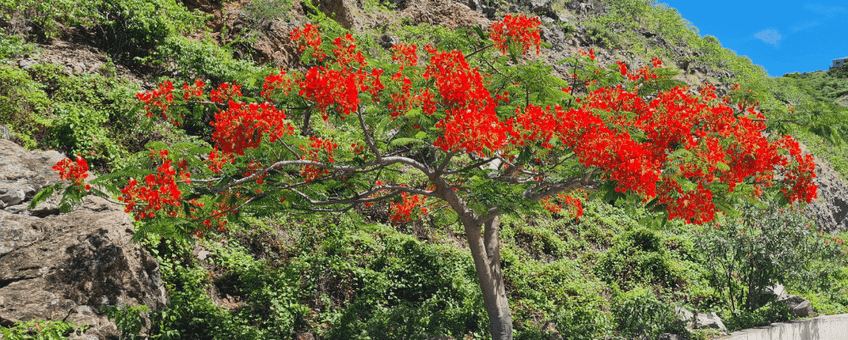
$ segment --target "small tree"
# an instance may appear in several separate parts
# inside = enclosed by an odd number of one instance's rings
[[[743,311],[752,312],[766,304],[772,296],[766,289],[776,284],[791,284],[791,281],[802,282],[807,286],[813,286],[820,281],[819,276],[827,277],[827,273],[812,264],[817,261],[830,262],[841,257],[844,240],[829,234],[816,233],[810,222],[798,211],[790,211],[771,205],[766,208],[747,206],[738,217],[725,219],[724,223],[717,223],[705,229],[702,241],[697,244],[707,257],[707,264],[712,274],[711,281],[727,299],[734,312]]]
[[[560,209],[563,202],[579,213],[581,202],[567,195],[574,190],[601,191],[628,198],[675,218],[699,224],[713,220],[718,209],[729,209],[734,199],[759,197],[781,174],[780,186],[789,200],[808,202],[815,197],[812,157],[804,156],[792,137],[765,137],[765,117],[744,99],[718,98],[708,84],[696,95],[669,77],[675,74],[655,59],[652,65],[631,72],[623,61],[606,68],[596,64],[592,50],[561,61],[574,71],[567,81],[551,76],[552,67],[537,61],[518,60],[530,49],[540,50],[539,19],[518,15],[493,24],[488,35],[477,27],[443,43],[466,50],[444,50],[428,44],[422,59],[416,44],[393,45],[392,63],[366,59],[348,33],[325,42],[316,27],[308,24],[291,32],[310,68],[304,73],[277,72],[266,77],[262,93],[242,94],[240,85],[225,83],[207,93],[201,80],[177,90],[170,81],[139,95],[149,118],[157,114],[179,125],[189,105],[209,104],[219,107],[212,124],[212,149],[186,143],[169,146],[151,143],[152,151],[127,168],[91,181],[117,195],[135,219],[147,221],[137,235],[149,232],[173,236],[201,234],[213,228],[222,228],[240,212],[268,214],[279,209],[337,212],[388,201],[392,223],[404,223],[437,209],[454,217],[463,225],[478,276],[494,339],[512,339],[512,321],[500,263],[499,215],[531,212],[541,208]],[[81,188],[81,180],[67,190],[72,199],[89,193],[107,197],[103,191]],[[62,173],[81,174],[69,160]]]

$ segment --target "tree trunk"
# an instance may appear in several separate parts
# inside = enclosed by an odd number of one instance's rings
[[[481,226],[477,219],[467,216],[461,216],[460,219],[463,223],[478,276],[486,310],[490,320],[492,338],[496,340],[513,340],[512,318],[505,290],[503,277],[500,265],[500,242],[498,233],[499,225],[499,217],[494,217],[485,223],[485,234],[481,234]]]

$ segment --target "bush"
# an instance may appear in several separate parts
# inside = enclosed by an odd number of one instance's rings
[[[612,311],[619,333],[629,339],[654,339],[661,333],[668,331],[677,326],[676,332],[682,330],[682,324],[676,323],[674,308],[658,299],[651,290],[643,287],[637,287],[629,291],[619,293],[613,298]]]
[[[232,51],[225,47],[218,46],[216,42],[210,38],[195,40],[180,36],[169,36],[158,46],[150,59],[154,64],[169,63],[174,63],[179,74],[179,78],[187,81],[191,81],[198,78],[211,80],[214,84],[226,81],[235,81],[240,84],[251,86],[254,81],[264,69],[255,66],[249,60],[237,60],[232,57]]]
[[[88,324],[81,326],[77,326],[70,322],[46,320],[33,320],[17,322],[10,328],[0,327],[0,333],[5,340],[61,340],[72,334],[81,334],[83,330],[87,328]]]
[[[665,243],[665,237],[658,232],[645,228],[639,228],[634,230],[626,232],[613,240],[613,245],[607,252],[600,256],[597,264],[594,268],[595,274],[609,283],[615,283],[623,289],[631,289],[641,284],[650,285],[656,285],[669,288],[678,288],[683,281],[674,269],[672,255]]]
[[[792,316],[788,307],[785,303],[779,302],[771,302],[752,311],[736,311],[723,318],[723,322],[730,332],[742,329],[764,326],[777,322],[789,320]]]
[[[44,86],[33,80],[27,72],[16,67],[0,66],[0,79],[5,79],[0,84],[0,112],[4,112],[0,117],[0,124],[6,125],[10,129],[21,139],[24,147],[33,148],[37,146],[39,140],[43,140],[47,128],[51,125],[51,121],[47,116],[52,102],[44,91]]]
[[[743,310],[751,313],[771,301],[774,297],[766,288],[778,283],[790,285],[794,282],[803,282],[808,285],[828,286],[829,282],[824,282],[820,277],[829,277],[828,272],[836,269],[813,268],[814,261],[832,261],[842,256],[841,248],[837,243],[837,239],[817,232],[812,228],[811,223],[800,211],[781,209],[772,204],[764,207],[746,205],[741,207],[742,213],[740,217],[729,217],[723,222],[705,228],[703,237],[698,244],[699,250],[705,254],[706,265],[710,270],[712,283],[728,300],[731,310]]]

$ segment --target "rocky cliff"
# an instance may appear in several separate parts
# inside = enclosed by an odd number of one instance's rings
[[[154,309],[164,307],[167,301],[157,262],[148,252],[132,242],[133,228],[131,221],[120,206],[95,197],[89,197],[81,207],[69,214],[60,214],[56,204],[49,201],[32,211],[26,208],[29,201],[41,188],[58,182],[59,178],[51,166],[64,157],[56,151],[30,152],[7,140],[0,139],[0,326],[10,326],[16,322],[36,319],[69,321],[78,325],[89,324],[82,339],[118,339],[118,329],[100,311],[102,307],[144,304]]]

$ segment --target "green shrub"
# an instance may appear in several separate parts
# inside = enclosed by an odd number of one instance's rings
[[[144,305],[139,305],[137,306],[104,306],[100,311],[106,313],[108,318],[115,323],[116,327],[121,331],[121,339],[135,339],[139,337],[139,333],[145,328],[149,317],[149,308]]]
[[[0,28],[0,63],[4,64],[8,64],[11,58],[34,51],[36,47],[35,44],[29,43],[27,42],[19,36],[15,35],[7,35],[5,29]]]
[[[195,40],[181,36],[169,36],[157,47],[151,59],[154,63],[173,62],[180,73],[180,78],[189,81],[196,79],[209,79],[214,83],[220,83],[226,80],[230,81],[234,80],[242,85],[253,86],[260,73],[265,76],[265,70],[254,65],[249,60],[237,60],[232,57],[232,52],[229,48],[218,46],[216,42],[210,38]]]
[[[82,326],[77,326],[70,322],[46,320],[33,320],[29,321],[24,321],[16,322],[12,327],[8,328],[0,326],[0,333],[5,340],[61,340],[72,334],[82,334],[82,331],[89,327],[87,324]]]
[[[818,268],[813,266],[815,260],[833,263],[842,257],[841,248],[831,238],[815,231],[810,222],[800,211],[782,209],[772,204],[765,207],[751,206],[741,206],[742,214],[738,217],[728,217],[725,221],[704,228],[704,235],[698,243],[698,248],[705,256],[706,265],[710,270],[711,282],[727,299],[730,309],[751,312],[768,303],[774,297],[767,292],[766,288],[778,283],[788,285],[801,284],[826,289],[829,285],[829,274],[838,268],[825,266]]]
[[[669,305],[658,299],[652,291],[644,287],[637,287],[629,291],[616,293],[612,306],[612,311],[619,333],[628,339],[654,339],[661,333],[674,330],[675,326],[677,331],[682,330],[682,324],[677,323],[673,306]]]
[[[48,114],[52,102],[44,91],[44,85],[34,81],[26,71],[16,67],[0,66],[0,89],[0,112],[4,112],[0,117],[0,124],[6,125],[10,129],[22,140],[24,146],[28,148],[35,148],[39,141],[44,139],[47,129],[51,124]]]
[[[789,320],[792,316],[788,307],[785,303],[779,302],[771,302],[752,311],[737,311],[732,313],[728,316],[722,318],[724,324],[730,332],[743,329],[764,326],[777,322]]]
[[[251,0],[249,5],[245,10],[252,18],[252,19],[260,24],[269,22],[277,19],[281,19],[286,22],[290,19],[290,11],[295,4],[290,0]]]
[[[625,289],[630,289],[640,284],[649,285],[658,285],[662,287],[677,288],[681,285],[682,280],[674,269],[672,255],[665,244],[665,238],[658,232],[645,228],[639,228],[623,234],[613,240],[613,246],[599,258],[598,263],[594,268],[595,274],[609,283],[614,283]]]

